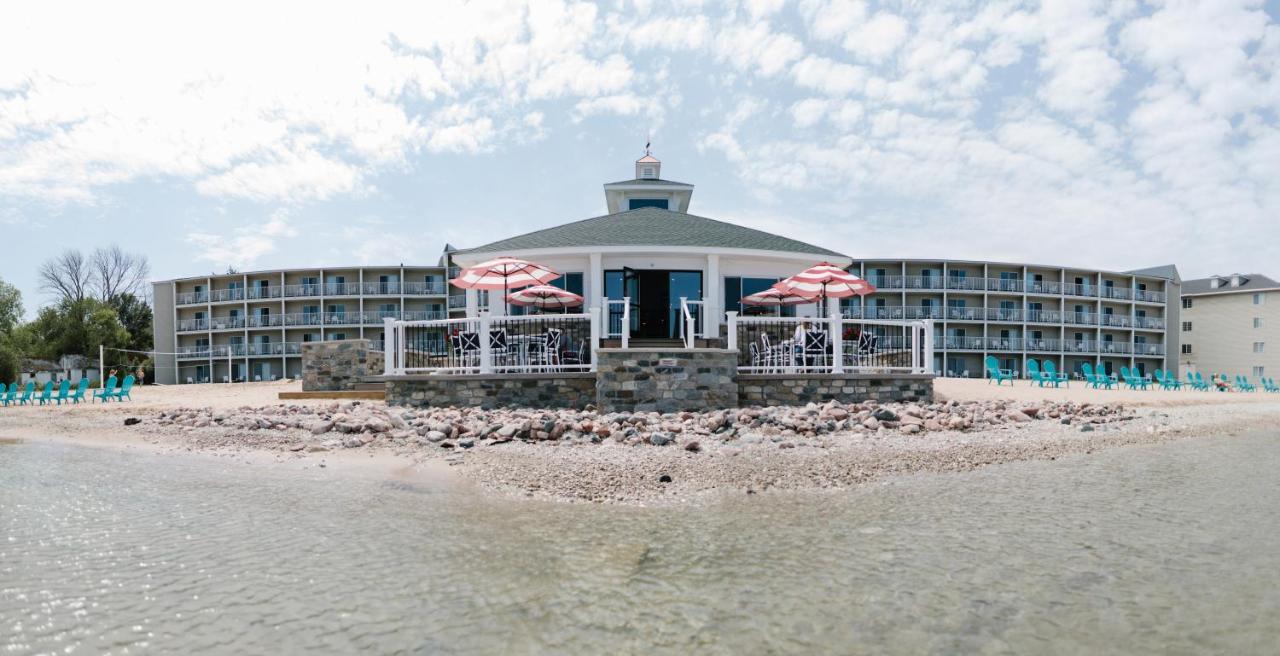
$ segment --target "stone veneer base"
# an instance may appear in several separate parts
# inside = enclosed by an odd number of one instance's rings
[[[368,379],[386,381],[386,400],[389,405],[420,407],[477,407],[487,409],[505,407],[582,409],[596,401],[596,373],[536,373],[532,374],[480,374],[381,376]]]
[[[672,412],[754,406],[797,405],[834,400],[849,403],[870,400],[883,401],[930,402],[933,397],[933,375],[917,374],[736,374],[736,352],[718,349],[600,349],[596,352],[598,373],[564,373],[371,376],[365,380],[386,382],[386,401],[391,405],[422,407],[502,407],[582,409],[593,403],[600,412]]]
[[[353,390],[369,376],[382,373],[384,369],[383,353],[371,350],[371,341],[364,339],[306,342],[301,349],[303,392]]]
[[[867,400],[909,402],[932,402],[934,376],[927,374],[887,374],[812,374],[803,376],[788,374],[741,374],[737,376],[738,400],[741,405],[773,406],[778,405],[804,405],[811,402],[822,403],[832,400],[844,402],[858,402]]]

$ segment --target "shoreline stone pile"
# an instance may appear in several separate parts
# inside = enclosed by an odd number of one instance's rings
[[[355,401],[319,405],[286,404],[221,411],[204,408],[183,408],[159,412],[141,422],[166,430],[174,428],[190,432],[209,429],[240,438],[240,443],[313,451],[337,448],[357,448],[372,444],[462,449],[519,441],[563,445],[603,443],[681,447],[695,452],[711,441],[729,443],[745,436],[784,437],[783,448],[795,441],[835,434],[870,435],[888,433],[919,435],[942,431],[973,432],[1002,428],[1019,429],[1045,422],[1077,426],[1086,433],[1096,426],[1131,420],[1136,414],[1121,405],[1065,402],[1019,403],[1000,401],[913,403],[842,403],[837,401],[801,406],[748,407],[700,412],[598,412],[591,406],[585,410],[553,409],[407,408]]]

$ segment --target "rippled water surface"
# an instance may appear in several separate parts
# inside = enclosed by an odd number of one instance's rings
[[[1080,458],[999,466],[968,474],[911,477],[831,496],[749,497],[701,509],[638,509],[501,501],[373,479],[341,478],[331,472],[289,473],[256,466],[37,443],[0,444],[0,653],[335,653],[864,653],[1275,653],[1280,635],[1280,441],[1266,435],[1120,449]]]

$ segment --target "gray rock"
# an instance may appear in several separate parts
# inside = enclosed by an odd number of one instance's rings
[[[650,436],[649,440],[652,445],[658,446],[662,446],[672,442],[672,437],[665,433],[655,433]]]
[[[458,441],[458,446],[464,448],[468,449],[473,447],[475,443],[474,439],[470,438],[463,438]]]
[[[426,437],[428,441],[435,443],[441,442],[447,438],[447,435],[443,432],[436,430],[432,430],[427,432]]]
[[[890,421],[898,421],[898,415],[892,411],[886,408],[879,408],[872,413],[872,417],[881,422]]]
[[[333,429],[334,425],[333,421],[328,420],[324,421],[321,421],[313,425],[310,430],[312,434],[319,435],[326,433]]]
[[[1096,429],[1090,424],[1083,424],[1080,429],[1081,432],[1092,432]]]

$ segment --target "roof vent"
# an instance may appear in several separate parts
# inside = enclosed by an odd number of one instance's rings
[[[1240,274],[1232,274],[1230,278],[1230,287],[1239,287],[1249,280]]]

